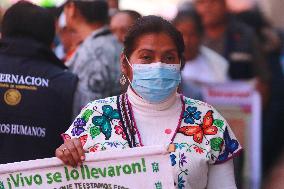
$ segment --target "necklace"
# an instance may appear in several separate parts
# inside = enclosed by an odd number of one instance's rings
[[[130,126],[130,128],[134,128],[136,132],[134,133],[130,133],[133,135],[137,134],[140,146],[144,146],[142,142],[141,136],[137,127],[133,110],[132,106],[128,98],[128,96],[129,95],[125,94],[126,103],[129,109],[129,119],[131,119],[133,125]],[[180,99],[182,103],[182,108],[179,119],[177,126],[174,133],[172,137],[171,136],[170,144],[173,144],[174,140],[176,136],[177,132],[181,126],[182,120],[185,110],[185,103],[182,95],[180,95]],[[134,137],[130,137],[135,139],[135,135]]]

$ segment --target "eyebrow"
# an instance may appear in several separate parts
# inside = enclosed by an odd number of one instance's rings
[[[147,51],[154,52],[154,50],[150,49],[142,49],[138,50],[138,53],[143,51]],[[171,51],[177,52],[177,49],[170,49],[165,51],[166,52],[173,52]]]

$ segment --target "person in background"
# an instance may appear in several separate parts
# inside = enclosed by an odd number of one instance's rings
[[[233,80],[247,80],[256,79],[256,89],[261,93],[264,108],[268,104],[269,90],[268,84],[270,77],[270,73],[267,67],[267,63],[264,58],[256,37],[252,29],[248,26],[238,21],[232,16],[230,15],[226,4],[226,0],[194,0],[194,5],[198,13],[201,17],[204,30],[203,44],[212,49],[227,59],[229,63],[229,77]]]
[[[54,156],[54,148],[62,142],[59,134],[68,128],[72,121],[72,107],[74,94],[78,80],[76,76],[66,70],[68,68],[56,57],[51,48],[55,33],[55,21],[50,13],[45,9],[25,1],[20,1],[7,10],[4,16],[2,26],[2,38],[0,41],[0,139],[0,164],[50,157]]]
[[[110,28],[114,35],[118,38],[119,42],[123,43],[124,41],[125,36],[130,27],[140,18],[141,18],[141,16],[138,12],[131,10],[123,10],[119,11],[115,14],[112,17],[110,23]]]
[[[117,96],[91,102],[83,109],[69,129],[63,135],[66,141],[56,149],[56,156],[66,164],[74,166],[82,164],[85,158],[85,152],[93,152],[107,150],[121,150],[125,148],[159,145],[171,145],[173,149],[169,156],[173,170],[175,184],[174,188],[215,189],[224,188],[236,189],[232,158],[240,152],[241,148],[229,126],[222,116],[211,106],[203,102],[188,98],[177,93],[178,86],[181,80],[181,68],[184,63],[183,59],[184,45],[182,36],[172,24],[160,17],[154,16],[145,16],[138,20],[131,28],[126,36],[124,43],[124,50],[121,56],[121,63],[125,69],[124,73],[131,83],[127,93]],[[218,120],[224,124],[222,129],[216,127],[213,123]],[[120,145],[105,145],[116,143]]]
[[[236,17],[252,27],[257,35],[262,45],[261,46],[266,57],[267,62],[270,69],[272,73],[270,83],[271,88],[270,93],[270,100],[268,105],[263,114],[263,137],[262,135],[263,155],[262,162],[263,178],[266,178],[267,174],[272,167],[278,165],[274,164],[281,154],[281,150],[284,146],[281,138],[284,131],[284,127],[280,123],[284,123],[284,98],[283,100],[284,92],[284,76],[281,67],[281,57],[283,45],[283,34],[279,31],[274,28],[266,19],[259,9],[257,7],[253,8],[253,9],[241,12],[237,14]],[[275,154],[272,157],[271,154]]]
[[[91,0],[87,1],[81,0],[68,0],[64,6],[64,13],[66,20],[67,27],[75,31],[83,41],[73,56],[66,64],[72,72],[78,75],[79,79],[78,87],[75,94],[74,115],[77,115],[80,111],[89,101],[119,94],[121,89],[120,88],[119,80],[120,76],[120,70],[119,57],[122,47],[107,26],[108,20],[108,6],[106,0]]]
[[[260,107],[263,114],[269,103],[271,90],[271,86],[269,86],[271,75],[264,52],[262,50],[258,39],[252,28],[240,21],[233,15],[230,13],[225,0],[194,0],[194,4],[198,13],[201,17],[204,30],[203,44],[219,53],[229,61],[229,77],[233,80],[252,81],[256,90],[260,93],[262,102]],[[236,171],[237,175],[236,177],[239,188],[242,188],[241,173],[243,168],[244,156],[241,156],[235,160],[235,164],[237,164],[238,171]]]
[[[78,47],[82,41],[82,40],[78,34],[78,33],[71,29],[65,26],[60,22],[62,18],[60,17],[59,16],[60,20],[59,21],[57,33],[59,41],[60,41],[60,46],[59,46],[55,49],[60,51],[59,52],[59,55],[61,50],[62,56],[59,58],[63,59],[61,60],[66,63],[67,62],[72,58]],[[57,52],[59,51],[55,51]]]
[[[82,38],[81,40],[80,37],[77,32],[70,28],[66,26],[66,20],[65,15],[63,11],[63,6],[58,7],[50,8],[51,12],[52,12],[56,19],[56,36],[54,42],[55,47],[54,50],[57,57],[61,59],[65,63],[72,58],[77,48],[80,44],[82,42]]]
[[[117,38],[121,44],[123,44],[125,37],[129,29],[141,16],[138,12],[131,10],[123,10],[118,12],[112,16],[110,24],[110,28],[112,32]],[[121,92],[126,92],[129,84],[129,80],[125,80],[125,85],[122,85],[121,88]],[[123,70],[123,66],[121,69]]]
[[[184,57],[186,62],[184,67],[182,71],[182,90],[183,94],[196,99],[202,99],[201,88],[203,84],[214,83],[225,83],[228,79],[228,62],[220,55],[214,51],[206,47],[201,45],[203,34],[203,29],[200,17],[193,8],[190,10],[183,11],[178,13],[176,17],[174,18],[173,23],[177,29],[182,33],[185,44],[185,50]]]
[[[119,11],[119,0],[107,0],[107,1],[109,8],[109,12],[108,10],[109,13],[110,18],[111,17]]]

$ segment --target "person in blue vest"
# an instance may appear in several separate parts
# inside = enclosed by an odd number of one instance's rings
[[[50,157],[54,156],[54,148],[61,143],[61,138],[57,135],[67,129],[71,122],[73,98],[77,83],[77,77],[67,70],[63,64],[54,54],[51,48],[55,32],[55,23],[52,15],[46,10],[28,2],[23,1],[13,5],[4,15],[2,26],[2,38],[0,41],[0,155],[0,164],[35,159]]]
[[[184,64],[183,58],[184,46],[183,37],[170,22],[156,16],[147,16],[140,19],[130,28],[124,42],[124,50],[121,56],[121,62],[124,72],[124,76],[121,80],[122,84],[129,79],[130,85],[126,93],[116,96],[90,102],[81,112],[67,131],[61,135],[66,141],[56,149],[56,156],[66,164],[74,166],[84,164],[85,152],[92,152],[158,145],[169,145],[173,149],[169,155],[173,169],[175,184],[174,188],[210,189],[215,188],[236,188],[234,177],[233,163],[231,159],[241,151],[241,147],[225,119],[210,105],[200,101],[185,97],[176,92],[181,81],[181,69]]]

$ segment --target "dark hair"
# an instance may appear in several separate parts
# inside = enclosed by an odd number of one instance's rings
[[[132,53],[134,50],[134,45],[136,40],[140,37],[145,34],[156,33],[166,33],[172,39],[175,44],[177,48],[179,58],[182,60],[183,58],[183,54],[185,46],[184,43],[182,35],[170,22],[160,17],[151,15],[149,16],[145,16],[137,20],[137,21],[129,30],[125,38],[124,45],[124,54],[129,57]]]
[[[136,11],[132,10],[122,10],[118,11],[115,15],[120,13],[124,13],[131,17],[133,21],[134,20],[135,21],[142,17],[142,15]]]
[[[56,18],[54,19],[58,19],[63,11],[64,9],[64,7],[62,6],[58,7],[47,7],[47,10]]]
[[[80,12],[81,14],[85,19],[88,23],[92,23],[97,22],[104,23],[104,24],[108,22],[109,18],[108,11],[108,3],[104,0],[86,1],[82,1],[70,0],[67,2],[73,2],[75,6]]]
[[[195,10],[195,9],[191,8],[193,9],[188,10],[180,11],[173,20],[172,22],[175,26],[182,22],[186,22],[191,21],[194,23],[196,31],[197,31],[199,35],[202,35],[204,30],[202,25],[202,21],[201,18]]]
[[[50,14],[48,10],[33,4],[26,1],[20,1],[8,9],[4,15],[2,25],[2,34],[3,38],[8,37],[25,37],[34,39],[49,46],[52,44],[55,34],[55,22],[54,17]]]

